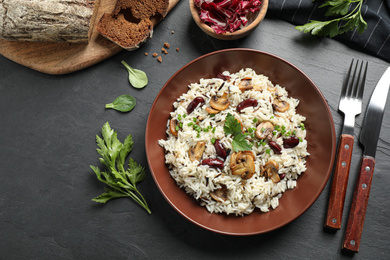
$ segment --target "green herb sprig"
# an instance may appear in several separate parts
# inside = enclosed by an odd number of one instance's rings
[[[112,199],[123,197],[129,197],[136,201],[140,205],[151,215],[151,212],[145,199],[135,186],[146,178],[146,171],[144,167],[139,164],[131,158],[129,158],[127,170],[125,167],[125,163],[126,159],[133,147],[132,134],[126,137],[123,144],[118,140],[116,131],[112,130],[108,122],[102,126],[102,138],[97,135],[96,140],[98,147],[97,152],[103,157],[98,160],[107,167],[107,171],[101,171],[98,167],[90,166],[97,176],[98,180],[109,186],[111,188],[105,188],[105,192],[92,200],[103,204]]]
[[[105,105],[105,108],[109,108],[114,109],[121,112],[128,112],[132,110],[135,106],[136,105],[136,101],[135,98],[129,95],[122,95],[118,97],[113,101],[114,102]]]
[[[120,62],[123,64],[128,71],[129,75],[129,81],[132,86],[136,88],[144,88],[148,83],[148,78],[145,72],[142,71],[138,69],[133,68],[130,66],[124,61]]]
[[[252,149],[251,145],[250,145],[246,139],[246,135],[242,133],[241,125],[238,121],[232,114],[228,113],[225,120],[224,128],[224,132],[226,136],[229,135],[233,135],[232,148],[235,152],[242,151],[247,151]]]
[[[312,35],[327,36],[331,38],[344,33],[348,31],[354,30],[356,28],[359,33],[363,33],[363,31],[367,28],[367,24],[363,19],[361,11],[363,0],[325,0],[324,3],[319,6],[319,8],[328,7],[325,16],[329,17],[332,16],[339,16],[331,20],[323,21],[312,20],[308,23],[300,26],[295,26],[296,29],[305,33],[311,33]],[[349,9],[352,4],[356,4],[354,8],[348,13]]]

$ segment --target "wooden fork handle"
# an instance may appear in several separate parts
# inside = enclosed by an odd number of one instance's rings
[[[338,153],[335,171],[333,176],[331,189],[326,217],[324,227],[329,229],[336,230],[340,229],[341,225],[346,192],[347,188],[350,168],[353,147],[354,141],[354,136],[345,134],[341,134],[339,142]]]
[[[364,222],[370,191],[375,164],[375,158],[368,156],[363,156],[360,170],[358,180],[355,187],[351,206],[345,234],[344,241],[342,247],[343,250],[348,252],[357,253],[359,249],[363,228]]]

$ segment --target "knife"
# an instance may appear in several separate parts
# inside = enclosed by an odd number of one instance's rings
[[[363,229],[364,221],[367,207],[372,180],[375,164],[375,156],[385,107],[390,84],[390,66],[384,73],[375,88],[371,96],[365,116],[363,126],[360,135],[360,142],[364,147],[358,179],[355,187],[344,239],[342,250],[353,253],[358,253]]]

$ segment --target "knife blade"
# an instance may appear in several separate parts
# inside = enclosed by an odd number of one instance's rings
[[[390,85],[390,67],[388,67],[377,84],[371,96],[365,116],[364,121],[359,140],[364,147],[364,151],[362,156],[358,179],[355,185],[352,202],[343,243],[342,249],[349,252],[356,253],[359,251],[364,222],[369,196],[374,171],[375,163],[375,156],[384,112]]]

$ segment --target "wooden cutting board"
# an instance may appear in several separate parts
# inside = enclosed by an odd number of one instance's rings
[[[23,42],[9,41],[0,39],[0,54],[11,60],[27,67],[44,73],[56,75],[65,74],[83,69],[106,59],[123,50],[120,46],[108,40],[102,36],[94,29],[89,43],[59,43],[37,42]],[[117,0],[102,0],[96,18],[95,26],[100,18],[104,13],[111,13],[115,5]],[[180,0],[170,0],[168,10],[169,13]],[[158,24],[159,20],[152,19],[154,25]]]

